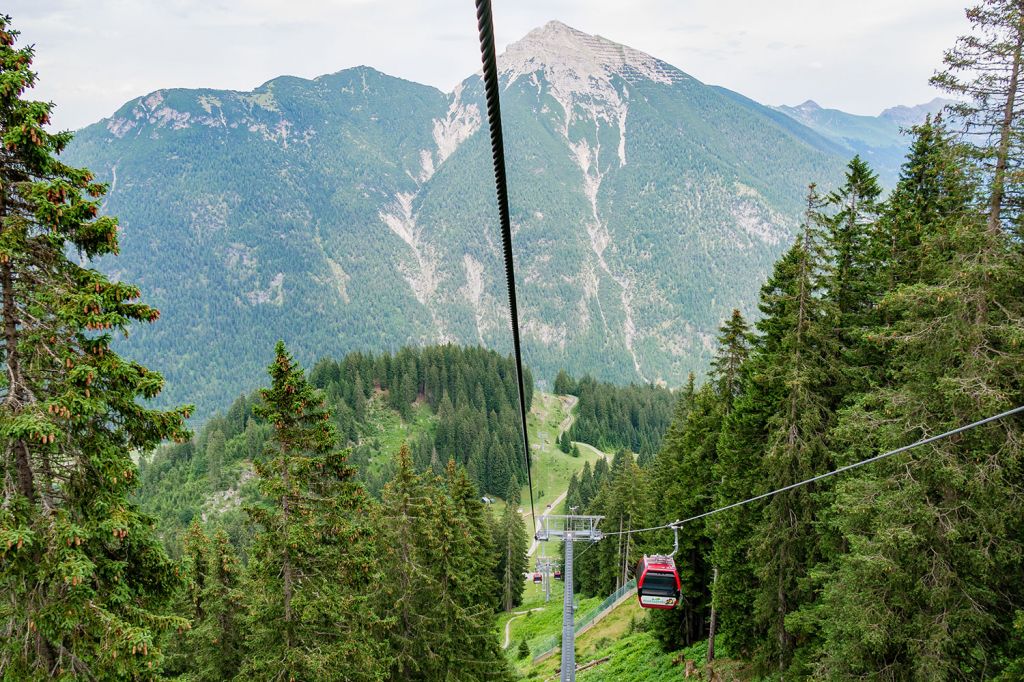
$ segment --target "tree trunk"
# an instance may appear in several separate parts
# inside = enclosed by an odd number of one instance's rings
[[[994,173],[987,226],[991,233],[998,233],[1001,228],[1001,221],[1000,214],[1005,191],[1005,177],[1008,161],[1011,134],[1016,102],[1017,88],[1022,50],[1024,43],[1024,32],[1018,27],[1011,68],[1011,73],[1007,87],[1006,100],[1003,117],[999,129],[1000,137],[996,155],[995,173]]]
[[[290,647],[291,643],[291,622],[292,618],[291,607],[293,592],[293,579],[290,552],[289,524],[290,502],[290,479],[287,455],[282,451],[284,492],[282,499],[282,519],[284,546],[283,563],[282,567],[285,632],[285,644]]]
[[[5,402],[9,412],[13,413],[21,409],[23,400],[23,382],[18,353],[18,320],[13,288],[13,269],[11,263],[5,263],[0,266],[0,286],[2,286],[2,308],[4,332],[4,346],[8,385],[8,392]],[[30,453],[27,445],[22,439],[13,443],[13,448],[17,478],[18,491],[31,502],[35,502],[35,485]],[[6,209],[0,209],[5,215]]]
[[[713,568],[712,594],[709,629],[707,659],[709,665],[714,659],[715,636],[717,624],[717,614],[715,606],[714,597],[715,586],[717,582],[718,572],[718,568]]]

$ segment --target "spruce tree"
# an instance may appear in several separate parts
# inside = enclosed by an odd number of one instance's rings
[[[189,619],[191,628],[183,633],[165,634],[160,643],[165,655],[161,671],[163,675],[175,678],[185,675],[193,669],[196,650],[195,629],[205,616],[204,593],[207,581],[209,539],[198,520],[194,518],[183,537],[180,567],[184,580],[177,596],[176,612]]]
[[[368,607],[369,591],[376,587],[377,579],[365,514],[369,499],[354,479],[354,471],[347,463],[347,453],[336,448],[336,435],[321,392],[312,387],[281,341],[276,344],[274,361],[268,368],[272,386],[259,390],[262,401],[253,412],[275,428],[263,459],[256,462],[261,492],[268,503],[247,509],[258,529],[250,557],[246,591],[248,623],[246,645],[248,652],[241,674],[247,677],[297,679],[379,679],[383,673],[382,648],[372,630],[375,625],[373,613]]]
[[[525,587],[524,575],[528,567],[527,551],[529,538],[524,520],[517,510],[521,502],[519,485],[514,477],[508,480],[507,486],[505,510],[497,525],[495,543],[498,559],[495,569],[500,583],[500,607],[506,611],[510,611],[521,603]]]
[[[210,436],[207,442],[206,449],[206,473],[210,488],[214,491],[220,490],[222,486],[223,469],[225,464],[226,448],[226,440],[223,431],[217,429]]]
[[[683,519],[711,508],[715,505],[717,484],[715,473],[718,466],[718,443],[723,422],[743,388],[743,367],[749,356],[752,337],[745,319],[737,309],[721,327],[716,354],[711,364],[710,382],[694,393],[693,378],[678,403],[676,417],[665,438],[659,455],[655,485],[659,519]],[[711,600],[711,535],[703,524],[694,523],[681,528],[677,564],[683,589],[680,609],[652,614],[652,632],[670,650],[689,645],[704,637]],[[668,543],[670,534],[664,532],[661,542]]]
[[[741,376],[742,366],[749,355],[752,338],[749,326],[739,310],[734,308],[729,319],[720,327],[716,354],[712,361],[709,375],[714,384],[718,394],[729,408],[742,389]],[[692,402],[694,394],[694,378],[692,372],[689,377],[685,395]]]
[[[947,220],[960,218],[973,200],[975,188],[963,162],[966,150],[952,140],[952,136],[946,131],[940,116],[912,128],[913,139],[896,186],[890,198],[886,201],[870,248],[878,265],[878,282],[874,288],[876,299],[900,286],[911,284],[932,275],[925,271],[932,262],[921,257],[923,244],[944,229]],[[871,321],[875,324],[891,323],[893,310],[886,310],[884,318]]]
[[[727,419],[719,441],[719,504],[731,503],[771,487],[783,486],[827,469],[830,460],[824,443],[829,425],[829,385],[832,351],[827,301],[822,298],[824,257],[821,232],[820,201],[813,185],[809,191],[802,233],[794,245],[779,261],[761,293],[758,342],[746,368],[745,389]],[[714,597],[721,611],[723,631],[742,646],[755,645],[761,663],[785,670],[804,637],[787,626],[786,617],[808,598],[806,575],[818,560],[814,521],[817,505],[812,491],[804,487],[771,498],[760,513],[748,507],[728,512],[708,523],[716,539],[712,561],[721,570]]]
[[[219,529],[213,539],[209,538],[197,522],[193,522],[185,539],[184,548],[184,564],[187,582],[185,611],[192,622],[192,627],[183,638],[175,638],[168,649],[168,663],[164,668],[164,674],[200,682],[233,679],[239,671],[243,654],[242,599],[238,558],[224,531]]]
[[[495,596],[500,590],[499,582],[494,578],[497,567],[497,555],[492,551],[493,539],[493,523],[490,512],[480,500],[480,494],[470,480],[465,469],[458,467],[453,460],[449,460],[446,472],[448,493],[454,503],[455,511],[461,531],[470,533],[467,541],[471,546],[467,549],[466,572],[475,578],[467,581],[461,595],[467,607],[479,605],[492,605],[496,603]]]
[[[53,105],[24,98],[36,79],[32,47],[14,47],[18,35],[5,15],[0,18],[0,266],[2,384],[0,388],[0,478],[3,489],[0,507],[0,675],[7,679],[120,679],[153,677],[163,656],[157,644],[160,633],[183,629],[188,623],[168,612],[180,579],[155,535],[152,524],[131,499],[138,473],[131,454],[148,450],[164,439],[186,439],[187,407],[164,413],[136,401],[155,398],[164,384],[160,375],[110,350],[113,332],[127,333],[133,321],[155,322],[158,311],[138,301],[140,291],[68,257],[76,252],[84,262],[118,253],[117,220],[99,213],[106,188],[87,170],[70,167],[56,158],[71,140],[71,134],[46,132]]]
[[[391,647],[389,680],[452,680],[507,679],[508,673],[493,627],[494,594],[483,594],[490,581],[478,572],[489,565],[490,546],[480,542],[482,527],[467,503],[469,494],[476,495],[459,474],[455,474],[448,490],[462,491],[453,499],[432,477],[426,478],[415,473],[406,445],[398,453],[395,478],[386,485],[379,517],[381,545],[388,578],[379,583],[376,595],[377,608],[389,613],[388,626],[380,632]]]
[[[823,295],[829,304],[829,323],[833,330],[835,356],[831,362],[831,410],[851,394],[876,380],[881,369],[881,362],[869,344],[863,343],[863,336],[874,322],[877,314],[874,302],[883,283],[879,277],[884,256],[877,250],[881,191],[876,175],[858,155],[849,162],[843,185],[826,197],[825,207],[834,213],[821,219],[825,227],[824,240],[827,259],[822,263],[824,291]]]
[[[831,267],[827,277],[826,286],[836,309],[838,328],[843,329],[856,326],[862,321],[858,318],[870,304],[869,256],[868,243],[880,209],[878,202],[881,192],[877,177],[858,155],[848,163],[844,185],[827,196],[826,205],[836,212],[825,221],[827,228],[826,242],[830,251]]]
[[[379,600],[374,609],[389,613],[390,626],[385,630],[391,654],[389,679],[425,679],[425,669],[421,656],[425,647],[419,638],[428,635],[436,623],[429,619],[431,605],[437,600],[429,580],[429,565],[420,545],[436,532],[436,523],[432,516],[432,491],[414,469],[408,448],[404,443],[396,457],[395,477],[385,485],[376,525],[381,529],[380,538],[383,564],[388,567],[387,577],[376,593]]]
[[[823,571],[822,604],[812,625],[824,634],[817,671],[822,678],[856,677],[885,668],[894,679],[982,678],[997,671],[1011,654],[1015,610],[1020,608],[1024,560],[1022,423],[1008,420],[896,456],[840,483],[829,521],[847,550]],[[969,422],[1024,402],[1024,302],[1021,274],[1024,268],[1017,246],[969,201],[969,192],[930,192],[934,206],[892,207],[894,212],[936,216],[919,238],[917,275],[881,298],[879,306],[889,323],[872,336],[887,356],[888,381],[860,398],[843,416],[834,437],[843,461],[853,461]],[[954,165],[967,166],[958,148],[944,144],[937,136],[927,155],[917,157],[915,169],[938,178]],[[896,192],[892,202],[924,199],[911,192]],[[960,211],[951,209],[959,196]]]
[[[973,151],[977,152],[985,170],[987,227],[993,233],[1008,224],[1016,230],[1018,237],[1024,236],[1020,219],[1023,186],[1018,177],[1024,158],[1024,141],[1022,125],[1024,118],[1024,95],[1021,91],[1024,41],[1024,8],[1018,0],[981,0],[979,4],[967,10],[967,17],[972,25],[972,33],[961,37],[944,55],[946,70],[932,77],[931,83],[955,95],[960,101],[951,108],[966,121],[966,133]]]
[[[206,616],[196,623],[189,641],[196,643],[194,672],[194,680],[211,681],[233,679],[240,669],[244,654],[243,605],[241,566],[236,552],[223,529],[218,529],[208,545],[206,587],[202,594]]]

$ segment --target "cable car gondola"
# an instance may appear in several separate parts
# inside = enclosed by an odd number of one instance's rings
[[[538,572],[534,572],[536,573],[533,573],[533,581],[536,585],[542,582],[542,574]]]
[[[645,608],[666,609],[674,609],[680,598],[681,584],[674,560],[671,556],[662,555],[644,556],[636,568],[637,582],[637,591],[640,605]]]
[[[673,557],[678,550],[678,526],[671,525],[674,535],[674,547],[672,553],[667,555],[644,555],[643,559],[638,563],[636,571],[637,591],[640,604],[642,608],[672,609],[678,604],[681,594],[681,582]]]
[[[554,578],[557,580],[562,580],[562,574],[560,569],[556,569],[554,572]]]

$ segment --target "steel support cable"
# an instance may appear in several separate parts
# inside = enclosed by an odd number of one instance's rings
[[[680,527],[688,523],[731,509],[770,497],[780,493],[800,487],[910,450],[924,445],[932,443],[1007,417],[1024,412],[1024,405],[994,415],[940,434],[922,439],[908,445],[897,448],[807,479],[690,517],[659,526],[628,531],[610,532],[603,533],[604,536],[626,535]]]
[[[499,86],[496,60],[492,14],[490,0],[476,0],[477,18],[483,70],[483,78],[491,140],[499,218],[501,228],[514,351],[519,397],[521,424],[529,487],[531,516],[533,527],[532,534],[537,532],[532,481],[531,456],[527,430],[527,418],[516,291],[504,150],[499,99]]]

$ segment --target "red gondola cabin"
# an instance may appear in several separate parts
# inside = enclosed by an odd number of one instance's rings
[[[542,574],[536,571],[533,575],[533,582],[537,584],[541,583],[542,581]]]
[[[640,604],[643,608],[670,609],[675,607],[679,601],[681,589],[681,582],[673,558],[666,556],[654,555],[656,556],[645,556],[639,563],[636,570],[637,580],[637,591]]]

